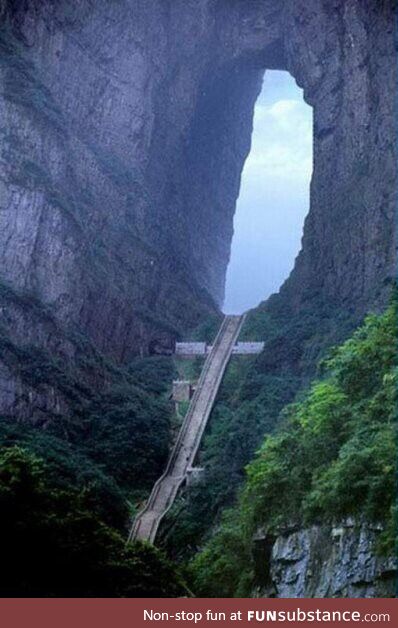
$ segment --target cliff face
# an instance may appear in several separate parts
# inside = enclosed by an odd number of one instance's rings
[[[1,0],[1,81],[0,276],[4,283],[2,319],[15,344],[23,338],[39,342],[39,326],[26,307],[16,315],[17,298],[10,307],[9,288],[20,297],[31,295],[51,311],[61,327],[77,326],[99,350],[121,362],[136,352],[168,347],[178,331],[193,325],[222,303],[234,211],[242,167],[249,148],[254,103],[266,68],[288,69],[298,81],[314,110],[314,170],[311,205],[297,266],[282,291],[295,308],[318,293],[357,311],[384,303],[394,268],[393,218],[395,181],[393,4],[392,0],[283,2],[231,0],[170,1],[124,0],[71,3],[53,0],[17,2]],[[50,347],[48,333],[40,341]]]
[[[395,98],[394,87],[396,76],[394,1],[369,2],[292,2],[289,7],[285,35],[290,70],[304,87],[307,99],[314,106],[314,172],[311,187],[311,206],[305,227],[302,250],[293,273],[285,288],[289,295],[300,292],[296,287],[301,284],[305,286],[304,293],[319,292],[324,299],[327,295],[341,306],[352,310],[365,311],[384,304],[395,272],[394,199],[396,184]]]
[[[271,546],[259,534],[255,541],[258,575],[266,584],[254,593],[267,597],[300,598],[346,597],[350,598],[371,597],[394,597],[396,585],[396,560],[378,557],[376,547],[382,527],[372,524],[358,524],[352,520],[347,520],[336,526],[314,526],[304,530],[287,533],[278,537]]]

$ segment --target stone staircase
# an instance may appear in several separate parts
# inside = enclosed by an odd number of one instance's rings
[[[193,463],[227,365],[244,320],[244,316],[225,316],[211,351],[206,360],[197,387],[182,425],[176,442],[170,457],[165,471],[155,484],[145,507],[137,516],[132,526],[129,536],[129,541],[139,539],[154,543],[157,532],[161,521],[174,502],[178,491]]]

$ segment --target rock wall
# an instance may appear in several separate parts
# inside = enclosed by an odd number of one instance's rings
[[[96,349],[120,363],[138,352],[169,350],[178,334],[216,310],[222,302],[233,227],[233,217],[243,164],[249,150],[254,105],[265,69],[287,69],[297,79],[314,111],[314,174],[311,189],[311,206],[296,267],[281,293],[285,303],[297,311],[313,299],[328,299],[359,314],[385,304],[395,267],[393,216],[396,182],[394,4],[393,0],[286,0],[276,3],[271,0],[80,0],[0,0],[0,137],[0,258],[2,332],[14,353],[26,342],[40,345],[63,360],[68,353],[69,329],[77,329]],[[33,303],[51,312],[64,339],[55,344],[45,318]],[[2,351],[7,375],[1,387],[11,390],[16,368]],[[0,411],[16,412],[16,397],[0,393]]]
[[[311,598],[340,597],[346,598],[377,597],[394,597],[396,590],[396,559],[378,557],[376,548],[382,527],[376,524],[359,524],[352,520],[347,520],[338,525],[332,526],[317,526],[284,534],[270,542],[259,533],[255,541],[258,577],[264,583],[255,592],[256,596],[288,598]]]
[[[325,300],[328,295],[343,307],[359,312],[383,306],[388,298],[395,273],[396,255],[395,229],[396,151],[396,98],[395,89],[397,70],[394,42],[395,34],[395,2],[382,0],[316,2],[289,2],[285,27],[285,38],[289,69],[304,87],[306,97],[314,109],[314,171],[311,186],[311,207],[306,221],[301,251],[295,269],[285,287],[290,297],[297,295],[299,302],[318,293]]]

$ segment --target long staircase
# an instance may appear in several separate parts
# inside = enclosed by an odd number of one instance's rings
[[[244,320],[244,316],[225,316],[211,351],[206,360],[197,387],[182,425],[176,442],[170,457],[165,471],[155,484],[145,507],[137,516],[130,531],[129,540],[144,540],[154,543],[161,520],[173,504],[179,488],[185,479],[188,471],[192,466],[205,428],[227,365]]]

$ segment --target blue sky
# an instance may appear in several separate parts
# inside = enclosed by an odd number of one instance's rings
[[[230,263],[228,267],[224,313],[240,313],[256,305],[278,289],[291,270],[300,247],[304,219],[309,209],[309,187],[312,168],[312,109],[303,101],[302,92],[287,72],[269,71],[265,74],[262,92],[256,102],[251,150],[244,167],[240,192],[234,222],[234,233]]]

